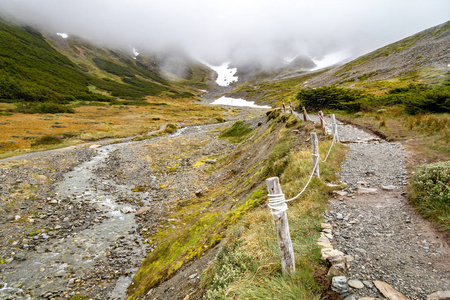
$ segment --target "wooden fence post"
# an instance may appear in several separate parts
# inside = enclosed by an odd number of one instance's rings
[[[307,117],[307,113],[305,107],[302,107],[303,113],[303,118],[305,122],[308,121]]]
[[[286,112],[286,107],[283,99],[282,105],[284,113]]]
[[[272,201],[271,211],[276,225],[277,237],[278,243],[281,253],[282,272],[284,276],[291,274],[295,272],[295,261],[292,243],[289,230],[289,226],[286,212],[287,206],[285,202],[279,203],[274,204],[274,201]],[[269,196],[269,206],[271,203],[271,195],[283,195],[281,188],[278,177],[272,177],[267,179],[266,178],[266,182]]]
[[[289,105],[291,114],[295,113],[294,112],[293,105],[292,107],[292,103],[293,102],[289,101]]]
[[[317,134],[314,131],[312,134],[311,132],[312,151],[312,157],[313,169],[316,165],[316,167],[314,171],[314,176],[320,178],[319,165],[318,160],[319,162],[319,150]]]
[[[332,124],[333,135],[335,136],[335,141],[339,143],[340,141],[338,133],[338,129],[336,121],[335,116],[334,114],[331,114]]]
[[[327,134],[327,132],[324,120],[324,116],[322,111],[319,111],[319,116],[321,124],[322,131],[324,136],[328,135]]]

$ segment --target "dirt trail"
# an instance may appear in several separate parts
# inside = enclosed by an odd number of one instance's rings
[[[426,299],[426,296],[434,292],[450,289],[450,251],[443,235],[433,229],[429,222],[422,219],[409,204],[406,195],[407,173],[404,167],[409,154],[401,144],[382,141],[376,137],[349,125],[339,124],[338,129],[341,140],[348,143],[349,151],[339,173],[342,182],[346,183],[347,187],[342,195],[338,195],[332,200],[325,216],[327,221],[332,224],[333,243],[336,249],[348,254],[348,279],[357,279],[363,283],[363,287],[350,289],[351,294],[347,299],[358,299],[362,297],[376,297],[384,299],[373,284],[374,279],[386,282],[411,299]]]

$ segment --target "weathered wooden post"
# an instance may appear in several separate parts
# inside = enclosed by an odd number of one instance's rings
[[[327,132],[324,120],[324,116],[322,111],[319,111],[319,116],[321,124],[321,128],[324,136],[325,135],[326,137],[327,133]]]
[[[331,114],[332,124],[333,136],[334,134],[335,140],[336,142],[340,142],[338,133],[338,129],[335,116],[334,114]]]
[[[290,102],[289,100],[289,106],[291,114],[293,114],[294,110],[292,104],[291,100]]]
[[[303,118],[305,122],[308,121],[307,117],[307,113],[305,107],[302,107],[303,113]]]
[[[274,219],[276,227],[278,244],[281,252],[282,272],[284,276],[291,274],[295,272],[295,261],[292,243],[289,230],[289,226],[286,212],[287,208],[287,204],[284,201],[284,195],[281,188],[278,177],[271,177],[266,180],[269,198],[269,206],[271,209],[272,215]]]
[[[320,178],[319,165],[319,150],[317,134],[314,132],[311,133],[312,151],[312,159],[313,169],[315,166],[314,172],[314,176]]]
[[[283,99],[282,105],[284,114],[286,111],[286,107]]]

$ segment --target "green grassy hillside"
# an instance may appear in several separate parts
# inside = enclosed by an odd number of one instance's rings
[[[23,101],[30,102],[37,101],[41,102],[48,101],[57,101],[62,102],[79,98],[90,97],[87,78],[68,58],[62,55],[51,47],[40,33],[28,27],[24,28],[16,28],[0,22],[0,100],[10,102]]]
[[[45,35],[30,27],[16,27],[0,21],[0,102],[19,103],[18,110],[25,112],[35,112],[40,103],[53,103],[53,107],[75,101],[117,101],[117,99],[141,100],[148,96],[166,96],[172,98],[190,98],[194,96],[195,90],[187,85],[201,84],[209,79],[206,75],[179,83],[171,83],[161,76],[157,64],[151,56],[144,56],[134,59],[129,54],[116,50],[114,51],[94,45],[77,37],[71,37],[64,39],[57,36]],[[60,108],[51,112],[68,112]],[[194,72],[191,77],[195,77],[198,72]]]

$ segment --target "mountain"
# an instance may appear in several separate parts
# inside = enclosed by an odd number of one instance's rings
[[[450,54],[449,50],[450,40],[450,22],[446,22],[371,52],[345,64],[324,69],[311,71],[289,68],[282,69],[277,72],[267,73],[261,77],[261,73],[253,72],[258,75],[237,84],[228,94],[232,96],[249,100],[264,104],[270,103],[274,106],[280,105],[281,101],[294,100],[301,89],[309,87],[334,86],[361,89],[378,94],[382,94],[391,89],[406,87],[411,84],[419,83],[434,85],[445,83],[450,81],[449,70]]]
[[[429,84],[438,83],[444,80],[448,80],[450,56],[450,21],[443,24],[433,27],[369,53],[341,66],[335,67],[324,73],[309,79],[305,86],[312,87],[336,85],[363,87],[373,87],[377,83],[383,82],[389,86],[388,80],[393,80],[409,82],[419,82]]]
[[[74,36],[64,38],[59,35],[42,32],[28,26],[23,27],[11,25],[0,20],[0,100],[6,102],[50,102],[65,103],[69,101],[80,100],[114,101],[118,98],[123,99],[140,100],[147,96],[157,96],[162,95],[174,98],[193,97],[198,88],[207,88],[206,82],[210,79],[210,70],[197,64],[192,61],[174,62],[170,70],[160,68],[164,63],[156,55],[148,54],[140,54],[136,56],[130,51],[104,48]],[[177,67],[185,69],[184,75],[177,71]],[[167,79],[177,81],[172,82]]]

